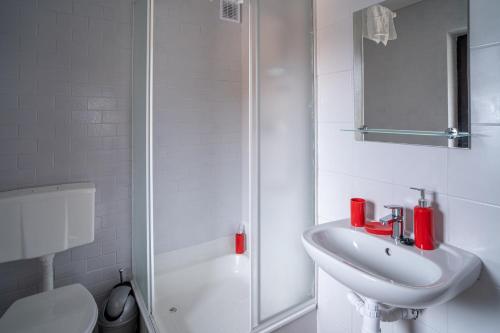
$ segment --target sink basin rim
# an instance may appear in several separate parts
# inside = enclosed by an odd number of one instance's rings
[[[478,257],[473,254],[446,244],[440,244],[436,250],[430,251],[422,251],[414,247],[408,247],[396,243],[390,237],[374,235],[365,232],[363,228],[355,228],[350,225],[349,220],[342,220],[323,224],[310,228],[303,233],[302,240],[307,252],[314,258],[316,251],[316,256],[319,260],[314,259],[321,268],[334,278],[349,288],[367,297],[381,296],[380,288],[389,288],[400,295],[407,295],[408,301],[401,301],[401,297],[389,295],[379,300],[387,304],[403,307],[426,307],[445,302],[454,297],[474,283],[480,273],[481,263]],[[413,252],[413,255],[418,255],[436,265],[440,271],[440,277],[431,283],[419,286],[398,282],[372,272],[352,263],[338,254],[318,244],[312,239],[315,234],[330,229],[334,231],[342,229],[360,233],[360,241],[367,236],[371,241],[374,236],[377,242],[381,241],[386,243],[388,247],[396,247],[400,250]],[[459,269],[454,270],[446,264],[446,260],[452,258]],[[444,260],[440,264],[439,259]]]
[[[310,242],[311,246],[315,246],[318,250],[324,252],[330,256],[334,257],[339,261],[371,277],[381,279],[393,285],[397,285],[410,288],[419,288],[424,287],[423,285],[417,286],[394,280],[371,271],[360,266],[354,263],[349,262],[349,260],[344,258],[340,255],[326,248],[316,245],[315,241],[311,240]],[[352,232],[360,232],[361,234],[365,234],[369,237],[376,236],[372,237],[377,241],[386,242],[385,246],[391,250],[395,248],[401,251],[410,251],[412,256],[419,256],[421,255],[416,248],[400,244],[392,240],[390,237],[386,236],[373,235],[363,231],[359,228],[354,228],[342,226],[338,226],[339,229],[343,229]],[[434,269],[439,270],[439,277],[434,280],[430,283],[425,284],[426,287],[433,286],[439,286],[443,281],[443,274],[447,274],[447,270],[443,272],[442,268],[431,259],[423,257],[427,260],[429,260]],[[307,233],[314,228],[311,228],[303,234],[303,238],[307,238],[309,234],[311,238],[318,232]],[[438,248],[444,249],[446,246],[442,244]],[[448,252],[452,252],[452,249],[450,248]],[[330,229],[329,227],[324,229]]]

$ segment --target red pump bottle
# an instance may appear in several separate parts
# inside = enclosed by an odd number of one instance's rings
[[[430,206],[429,201],[425,199],[425,190],[420,188],[410,188],[415,190],[420,191],[420,198],[417,205],[414,209],[414,226],[415,246],[420,249],[425,250],[435,250],[434,231],[433,214],[433,210]]]
[[[235,235],[235,253],[238,254],[244,254],[246,250],[245,247],[245,237],[244,226],[242,225],[240,225],[239,230]]]

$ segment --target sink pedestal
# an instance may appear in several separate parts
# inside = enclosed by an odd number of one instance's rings
[[[362,314],[363,318],[362,329],[362,333],[381,333],[380,322],[378,311],[378,304],[375,300],[367,299],[364,303],[364,313]]]
[[[381,333],[380,323],[381,321],[390,322],[401,320],[414,320],[418,318],[419,310],[402,308],[390,307],[382,304],[372,299],[362,297],[351,291],[348,293],[347,297],[350,302],[361,315],[363,317],[363,321],[361,333]]]

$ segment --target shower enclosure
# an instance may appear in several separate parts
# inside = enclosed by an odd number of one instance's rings
[[[134,4],[133,111],[133,282],[142,311],[147,313],[150,329],[166,333],[229,332],[233,333],[270,332],[316,308],[315,266],[302,249],[301,233],[316,222],[315,190],[316,184],[313,0],[136,0]],[[234,254],[234,235],[242,226],[245,230],[247,251],[242,255]]]

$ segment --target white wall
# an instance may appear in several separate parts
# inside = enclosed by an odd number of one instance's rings
[[[155,252],[159,253],[173,250],[231,235],[236,231],[241,219],[241,152],[242,148],[241,121],[242,106],[241,101],[241,25],[219,20],[219,1],[197,0],[155,0],[154,81],[154,160]]]
[[[352,134],[340,132],[339,128],[350,128],[354,126],[352,74],[353,67],[352,12],[375,3],[373,0],[317,0],[319,105],[319,213],[323,222],[348,217],[349,197],[362,196],[375,203],[371,212],[376,218],[385,213],[383,204],[398,203],[410,208],[415,205],[417,194],[409,190],[408,186],[420,186],[436,192],[434,204],[439,239],[473,252],[480,256],[485,266],[480,279],[473,287],[451,302],[428,310],[415,322],[384,325],[383,332],[404,333],[408,332],[461,333],[476,331],[483,333],[498,333],[500,322],[500,265],[498,258],[500,247],[497,237],[500,233],[500,129],[500,72],[498,64],[500,57],[500,3],[495,0],[471,0],[471,60],[473,137],[471,150],[465,150],[368,142],[355,142]],[[359,333],[360,319],[346,300],[346,289],[321,272],[319,286],[318,333]],[[398,161],[391,160],[398,155]]]
[[[55,260],[55,287],[73,283],[82,283],[100,300],[118,280],[118,269],[131,267],[130,178],[130,115],[131,43],[131,0],[6,0],[0,2],[0,191],[30,186],[85,181],[96,183],[96,222],[94,243],[57,254]],[[28,260],[0,264],[0,315],[15,299],[41,291],[41,269],[38,260]]]

